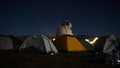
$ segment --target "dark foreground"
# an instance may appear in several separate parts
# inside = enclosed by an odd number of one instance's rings
[[[100,54],[97,54],[97,55],[90,52],[86,52],[72,53],[59,53],[55,55],[40,54],[36,53],[22,53],[20,54],[16,52],[0,51],[0,68],[112,68],[113,66],[109,64],[105,64],[105,60],[104,55]]]

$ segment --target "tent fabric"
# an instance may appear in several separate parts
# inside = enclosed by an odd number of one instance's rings
[[[20,46],[19,50],[22,51],[26,50],[28,48],[32,48],[38,50],[43,53],[47,53],[52,52],[57,53],[58,52],[55,46],[54,45],[46,36],[42,35],[33,35],[29,37],[23,42],[24,43]]]
[[[117,43],[116,38],[114,35],[110,35],[110,37],[106,39],[106,41],[103,49],[103,53],[105,53],[111,55],[113,50],[113,48],[114,50]]]
[[[107,34],[106,36],[99,36],[99,38],[94,45],[94,47],[95,51],[99,53],[103,53],[103,49],[106,41],[106,38],[108,38]]]
[[[54,43],[57,49],[61,51],[66,51],[70,52],[77,51],[85,51],[87,49],[78,41],[80,40],[76,40],[78,39],[74,37],[69,35],[64,35],[60,37],[55,40]]]
[[[2,50],[6,50],[13,49],[13,42],[11,38],[6,36],[0,36],[0,49]]]
[[[115,43],[114,45],[111,41],[111,39],[107,38],[106,41],[105,45],[103,49],[103,53],[111,54],[113,49],[115,48]]]
[[[57,34],[59,35],[57,36],[68,35],[73,35],[71,28],[67,25],[65,26],[60,27]]]
[[[113,35],[111,35],[107,38],[103,49],[103,53],[107,54],[108,56],[107,55],[106,60],[107,62],[113,64],[111,65],[115,65],[120,64],[120,45],[119,38],[116,36],[112,34]]]
[[[18,49],[23,42],[24,41],[20,40],[13,36],[5,35],[0,34],[0,50],[18,50]]]
[[[77,35],[76,38],[80,41],[83,46],[84,44],[84,48],[85,47],[87,51],[94,51],[94,46],[93,46],[84,40],[90,36],[81,35]]]
[[[58,52],[55,46],[54,45],[46,36],[42,35],[41,35],[43,38],[45,46],[47,53],[50,51],[54,51],[56,54]],[[48,45],[49,45],[49,46],[48,47]]]
[[[73,35],[72,29],[72,25],[70,21],[69,20],[65,20],[60,27],[57,32],[57,36],[59,36],[59,37],[63,35]]]

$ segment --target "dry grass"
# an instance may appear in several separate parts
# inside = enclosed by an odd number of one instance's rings
[[[104,55],[101,54],[97,55],[92,54],[94,53],[89,52],[69,53],[59,53],[55,55],[40,54],[38,53],[23,53],[19,54],[16,52],[12,52],[6,51],[8,52],[0,51],[0,68],[97,68],[95,67],[100,68],[110,68],[113,66],[105,64],[104,61]]]

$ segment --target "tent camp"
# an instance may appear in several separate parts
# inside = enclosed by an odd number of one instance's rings
[[[16,37],[5,35],[0,35],[0,50],[15,50],[21,45],[22,41],[15,38]]]
[[[70,35],[63,35],[63,36],[56,38],[56,40],[54,42],[55,45],[58,50],[63,51],[70,52],[81,51],[85,51],[86,49],[79,41],[78,39]]]
[[[29,50],[34,52],[47,53],[57,53],[58,52],[56,48],[52,42],[44,35],[33,35],[29,37],[23,42],[24,43],[20,46],[19,51],[22,52],[29,51]]]

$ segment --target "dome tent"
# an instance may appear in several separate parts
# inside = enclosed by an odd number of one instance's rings
[[[4,35],[0,34],[0,50],[17,50],[23,41],[16,38],[16,37],[9,35]]]
[[[85,51],[86,51],[86,48],[80,43],[78,39],[73,36],[69,35],[63,35],[63,36],[56,38],[56,41],[55,39],[54,43],[57,49],[61,51],[72,52]]]
[[[30,50],[31,51],[43,53],[48,53],[52,54],[53,53],[57,53],[58,52],[56,48],[52,42],[44,35],[33,35],[29,37],[23,42],[24,43],[20,46],[19,51],[22,52],[29,51]]]
[[[65,20],[61,25],[58,30],[57,33],[57,35],[58,37],[64,35],[73,35],[72,29],[72,25],[70,21],[69,20]]]

